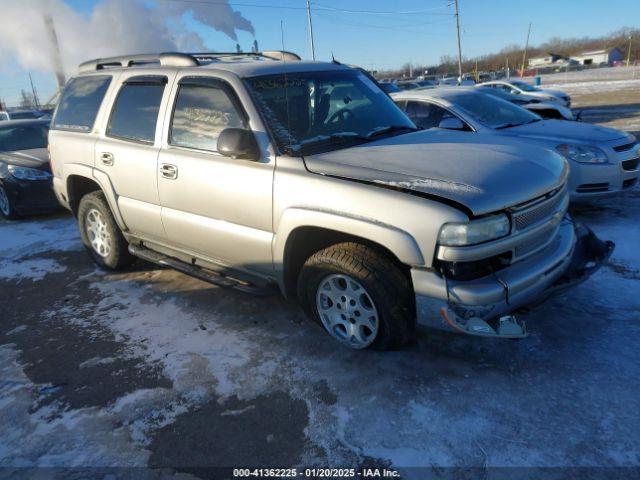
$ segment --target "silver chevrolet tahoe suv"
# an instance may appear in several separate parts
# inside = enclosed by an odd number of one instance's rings
[[[365,72],[335,63],[304,62],[289,52],[265,52],[248,55],[170,53],[109,58],[85,62],[64,89],[52,123],[49,140],[55,192],[60,202],[77,216],[82,241],[97,265],[116,270],[127,267],[137,256],[217,284],[259,294],[278,289],[288,298],[293,299],[334,338],[351,348],[389,348],[410,340],[419,324],[475,335],[514,338],[526,336],[525,324],[515,314],[587,278],[609,257],[614,244],[600,241],[589,229],[575,225],[567,214],[567,162],[556,153],[509,138],[488,136],[471,137],[455,131],[420,131]]]

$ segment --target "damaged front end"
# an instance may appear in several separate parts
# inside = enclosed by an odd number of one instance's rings
[[[457,271],[466,273],[450,278],[451,270],[439,274],[414,271],[413,275],[419,324],[477,336],[508,338],[522,338],[527,336],[526,324],[517,315],[586,280],[606,262],[614,250],[613,242],[600,240],[587,226],[575,225],[567,216],[557,228],[557,232],[552,241],[541,250],[522,261],[509,266],[498,264],[486,266],[473,265],[474,271],[488,274],[471,279],[467,270],[457,267]]]

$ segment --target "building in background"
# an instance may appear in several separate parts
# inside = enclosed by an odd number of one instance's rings
[[[545,56],[537,57],[533,57],[528,60],[528,68],[539,68],[556,67],[560,66],[561,67],[565,66],[569,63],[571,63],[571,59],[567,57],[562,55],[556,54],[550,52]]]
[[[615,47],[613,48],[605,49],[583,53],[578,55],[572,56],[571,59],[582,65],[588,66],[591,65],[612,64],[616,62],[624,60],[624,56],[622,52],[619,48]]]

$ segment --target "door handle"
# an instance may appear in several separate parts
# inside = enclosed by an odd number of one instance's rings
[[[106,152],[104,152],[100,154],[100,158],[103,165],[110,166],[114,165],[114,157],[112,153]]]
[[[168,164],[164,163],[166,164],[161,164],[160,170],[161,174],[164,178],[171,179],[176,179],[178,175],[178,170],[177,166],[170,164]]]

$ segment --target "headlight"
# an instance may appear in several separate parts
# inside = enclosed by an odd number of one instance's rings
[[[448,223],[442,226],[439,235],[438,244],[448,246],[458,246],[473,245],[500,238],[509,234],[510,230],[510,223],[508,218],[505,214],[501,214],[481,219],[463,223]]]
[[[592,164],[607,163],[608,160],[606,154],[598,148],[580,145],[562,144],[555,148],[566,158],[581,163],[590,163]]]
[[[22,167],[13,165],[9,165],[8,168],[9,173],[15,178],[21,180],[45,180],[51,178],[51,173],[41,170],[26,167]]]

